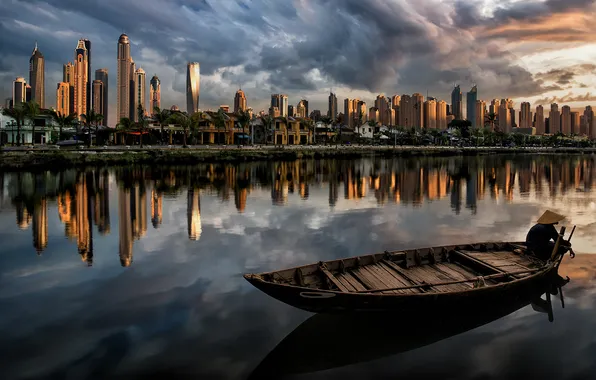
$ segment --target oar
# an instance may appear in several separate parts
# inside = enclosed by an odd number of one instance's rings
[[[569,237],[567,240],[568,243],[570,243],[570,241],[573,235],[576,228],[576,225],[573,226],[575,227],[573,227]],[[575,257],[575,254],[573,250],[570,245],[569,250],[571,259]]]

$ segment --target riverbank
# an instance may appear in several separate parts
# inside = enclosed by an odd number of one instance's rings
[[[224,147],[194,147],[190,148],[170,147],[129,148],[123,147],[102,147],[74,150],[51,147],[8,149],[0,150],[0,169],[7,170],[49,169],[89,166],[107,166],[137,164],[166,165],[229,162],[266,161],[264,160],[289,161],[304,158],[320,159],[327,158],[343,158],[350,159],[375,156],[385,157],[438,156],[465,156],[503,154],[596,154],[596,148],[549,148],[533,147],[529,148],[479,147],[457,147],[405,146],[392,147],[366,146],[316,146],[276,147],[270,146],[248,147],[228,146]]]

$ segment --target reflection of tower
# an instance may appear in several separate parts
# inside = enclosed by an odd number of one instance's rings
[[[118,208],[119,220],[119,255],[121,264],[123,267],[127,267],[132,263],[133,255],[132,248],[133,248],[132,225],[132,221],[130,215],[131,205],[130,198],[130,189],[119,188],[118,198],[119,204]]]
[[[329,185],[329,205],[332,209],[335,206],[338,200],[339,194],[339,188],[338,183],[335,172],[331,172],[329,178],[330,178]]]
[[[193,189],[189,188],[187,194],[187,210],[188,232],[188,236],[190,240],[199,240],[202,232],[201,220],[200,211],[200,198],[199,189]]]
[[[472,172],[469,177],[466,181],[466,208],[471,209],[472,214],[476,214],[477,210],[477,193],[476,193],[478,186],[478,177],[476,172]]]
[[[47,201],[44,196],[39,203],[35,204],[33,211],[33,244],[38,254],[40,254],[47,247],[48,241],[48,228],[47,205]]]
[[[162,211],[163,193],[159,192],[152,188],[151,195],[151,219],[153,227],[157,229],[162,222]]]
[[[458,178],[458,180],[454,180],[452,183],[451,192],[451,206],[456,215],[460,215],[459,214],[461,210],[461,182]]]
[[[246,188],[238,189],[240,188],[235,188],[234,194],[235,198],[235,204],[238,211],[238,212],[243,213],[246,207],[247,196],[248,192]]]
[[[146,196],[145,189],[138,184],[136,184],[133,190],[131,202],[130,215],[132,222],[132,227],[133,235],[134,239],[139,239],[144,236],[147,230],[147,213]]]
[[[19,200],[15,202],[16,216],[16,222],[18,226],[21,230],[23,230],[27,229],[31,222],[32,218],[28,211],[24,202]]]
[[[104,172],[99,178],[98,182],[99,190],[95,197],[95,210],[94,215],[95,223],[98,227],[98,231],[103,235],[107,234],[110,232],[109,187],[109,180],[108,173]]]
[[[69,191],[67,189],[64,194],[59,195],[57,199],[57,203],[59,216],[60,221],[65,224],[65,236],[70,239],[76,238],[76,217],[73,212],[72,207],[72,197]]]
[[[87,182],[83,176],[80,181],[76,184],[76,198],[75,202],[76,206],[76,231],[78,251],[83,261],[90,262],[92,254],[91,249],[91,237],[90,232],[91,225],[89,215],[90,210],[88,208],[89,206]]]

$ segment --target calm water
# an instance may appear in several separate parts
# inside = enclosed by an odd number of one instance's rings
[[[317,363],[319,371],[292,378],[412,378],[433,376],[443,379],[543,378],[570,379],[596,379],[596,254],[596,181],[596,156],[488,157],[444,158],[401,160],[310,161],[232,165],[207,165],[183,167],[134,167],[79,171],[0,173],[0,379],[35,379],[134,378],[158,374],[163,378],[224,379],[246,378],[269,355],[260,367],[307,368]],[[568,216],[568,225],[578,225],[572,240],[578,257],[565,260],[559,272],[572,278],[564,288],[565,309],[557,296],[553,296],[554,321],[528,305],[504,317],[482,325],[481,315],[430,315],[422,328],[415,321],[387,319],[364,323],[316,317],[275,300],[251,287],[240,275],[328,259],[393,249],[489,240],[523,240],[529,227],[547,207]]]

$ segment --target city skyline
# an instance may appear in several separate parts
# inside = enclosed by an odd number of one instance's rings
[[[72,57],[72,47],[79,38],[87,37],[93,44],[93,68],[103,67],[116,74],[116,50],[113,42],[124,29],[130,37],[137,67],[143,67],[149,76],[157,74],[163,84],[161,98],[163,109],[175,105],[185,110],[185,81],[186,61],[201,62],[201,109],[216,108],[221,104],[230,104],[237,89],[242,87],[253,110],[268,109],[271,93],[283,93],[288,95],[290,105],[296,105],[300,99],[309,99],[312,109],[326,110],[327,96],[331,87],[341,103],[346,98],[359,98],[371,105],[377,95],[425,93],[447,101],[454,82],[466,90],[477,82],[482,100],[511,98],[518,106],[523,100],[535,105],[568,104],[574,109],[582,109],[596,98],[593,94],[595,85],[591,75],[596,69],[589,31],[580,23],[570,24],[574,16],[585,17],[594,1],[548,1],[540,3],[527,2],[502,5],[498,9],[475,2],[434,2],[440,10],[438,38],[430,34],[433,14],[415,3],[382,2],[370,0],[357,3],[348,1],[338,6],[353,18],[368,17],[368,23],[358,28],[377,38],[384,38],[392,48],[381,52],[364,37],[353,42],[362,54],[350,54],[352,48],[343,41],[333,41],[330,33],[321,31],[318,24],[345,29],[346,20],[327,20],[331,13],[327,3],[318,1],[274,5],[258,2],[243,6],[230,3],[215,11],[206,1],[202,7],[179,3],[189,9],[188,19],[201,13],[201,25],[184,26],[174,15],[180,9],[154,2],[142,9],[125,0],[118,11],[93,5],[84,9],[74,3],[40,2],[37,8],[19,2],[10,8],[0,4],[0,9],[13,18],[2,21],[1,28],[17,37],[1,46],[5,53],[1,77],[3,98],[9,97],[12,81],[18,76],[27,77],[26,64],[35,40],[44,54],[46,70],[46,107],[56,105],[55,83],[61,82],[59,67]],[[276,31],[288,26],[288,35],[304,35],[304,41],[271,46],[274,33],[247,24],[246,18],[251,15],[260,18],[267,15],[267,26]],[[163,34],[143,28],[155,14],[164,14],[164,23],[172,29]],[[234,30],[225,31],[230,25],[221,21],[219,15],[240,22],[242,37],[234,41]],[[400,18],[416,13],[421,18],[408,17],[401,32],[386,28],[387,22],[400,23]],[[115,87],[111,85],[110,119],[116,121]],[[339,59],[327,58],[329,49],[338,50]],[[551,24],[557,27],[557,35],[547,32]],[[378,56],[378,64],[363,57]],[[286,23],[287,13],[298,16]],[[310,14],[317,25],[303,19]],[[73,12],[81,17],[60,17]],[[449,34],[462,31],[457,39]],[[453,24],[466,26],[454,30]],[[514,31],[518,25],[524,26],[521,31]],[[143,15],[146,19],[139,21],[137,14]],[[88,87],[93,79],[89,73]],[[210,36],[197,38],[192,35]]]

